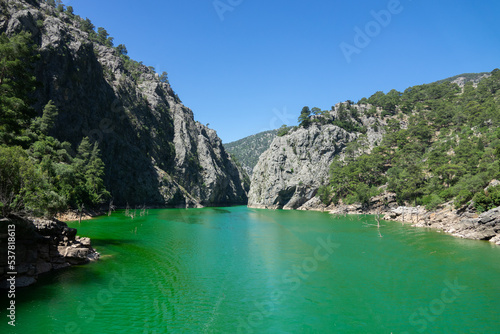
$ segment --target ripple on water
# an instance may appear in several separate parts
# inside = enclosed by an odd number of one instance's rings
[[[38,333],[52,333],[74,321],[83,333],[237,333],[239,319],[247,320],[254,315],[254,333],[384,333],[419,332],[420,327],[411,324],[409,318],[415,312],[440,298],[446,280],[457,280],[468,288],[432,322],[427,321],[427,333],[473,332],[496,333],[498,326],[500,284],[496,278],[500,275],[499,250],[481,242],[465,241],[424,229],[415,228],[395,222],[383,222],[379,236],[372,217],[335,217],[320,213],[258,210],[236,207],[220,209],[169,210],[150,210],[149,215],[132,219],[123,216],[123,212],[72,226],[79,228],[79,235],[93,237],[95,247],[102,253],[102,261],[56,273],[18,301],[19,332],[30,334],[35,326]],[[313,257],[319,238],[326,240],[327,235],[340,246],[328,258],[309,271],[303,269],[304,260]],[[106,296],[116,273],[125,273],[126,287],[111,293],[110,302],[98,304],[94,319],[80,316],[77,310],[82,303],[87,311],[93,311],[92,301]],[[276,290],[282,294],[278,303],[272,297]],[[0,333],[9,333],[4,323],[0,323]],[[262,304],[269,309],[260,311]]]

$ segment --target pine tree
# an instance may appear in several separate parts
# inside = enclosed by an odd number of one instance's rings
[[[299,126],[306,127],[308,127],[311,121],[310,120],[311,111],[310,110],[308,106],[304,106],[302,109],[300,116],[298,118]]]
[[[33,122],[32,128],[34,129],[35,133],[37,132],[43,135],[48,135],[48,133],[53,126],[58,115],[58,108],[50,100],[44,108],[42,117],[37,117]]]
[[[31,40],[31,35],[24,32],[9,38],[6,34],[0,35],[0,143],[12,144],[20,141],[21,132],[29,127],[32,118],[36,115],[31,105],[30,93],[33,92],[36,86],[36,80],[32,73],[33,71],[32,65],[36,61],[37,57],[35,54],[37,48],[33,44]]]

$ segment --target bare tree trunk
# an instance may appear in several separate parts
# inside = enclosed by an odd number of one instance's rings
[[[79,223],[80,225],[81,223],[82,215],[84,207],[84,204],[82,204],[82,206],[80,208]]]
[[[380,208],[377,212],[376,216],[377,226],[378,231],[379,235],[379,237],[382,237],[380,230]]]
[[[112,212],[113,208],[113,200],[111,200],[109,206],[108,216],[110,216]]]

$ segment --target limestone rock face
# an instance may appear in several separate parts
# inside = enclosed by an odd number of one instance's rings
[[[313,124],[307,128],[299,128],[281,137],[276,137],[271,144],[269,149],[263,153],[253,171],[251,186],[249,193],[249,206],[256,208],[272,208],[297,209],[314,198],[319,187],[327,182],[329,167],[336,155],[340,153],[347,143],[357,138],[357,134],[350,133],[334,125],[323,125]]]
[[[23,31],[29,31],[40,48],[41,57],[35,67],[36,77],[42,86],[37,92],[35,109],[40,113],[47,102],[51,99],[60,111],[51,135],[62,141],[68,141],[74,150],[85,136],[98,143],[106,167],[105,185],[112,195],[115,204],[192,207],[231,204],[246,204],[248,185],[243,182],[243,174],[233,162],[214,131],[194,120],[193,112],[182,104],[167,80],[161,80],[153,69],[118,54],[116,49],[93,42],[88,33],[80,29],[81,21],[73,16],[58,12],[44,2],[16,0],[5,2],[0,13],[0,31],[10,35]]]

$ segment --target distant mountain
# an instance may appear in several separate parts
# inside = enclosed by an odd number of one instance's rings
[[[244,170],[251,176],[253,168],[257,163],[261,154],[268,149],[270,144],[277,135],[278,129],[261,132],[241,139],[236,141],[225,144],[223,144],[226,151],[235,157],[241,164]]]
[[[462,87],[468,82],[472,82],[475,87],[481,80],[490,76],[491,76],[491,73],[487,72],[483,72],[481,73],[466,73],[458,75],[452,77],[437,81],[436,83],[439,84],[446,82],[456,83],[457,84],[461,87]]]

